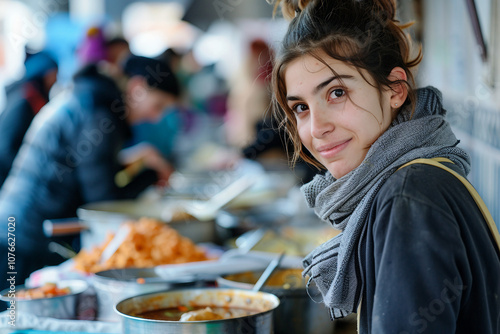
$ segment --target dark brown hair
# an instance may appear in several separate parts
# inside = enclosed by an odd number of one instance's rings
[[[274,112],[279,124],[285,128],[286,132],[293,144],[292,165],[301,158],[305,161],[321,169],[325,168],[311,156],[303,146],[298,136],[297,125],[294,113],[288,106],[286,99],[286,87],[284,76],[287,65],[294,60],[306,55],[310,55],[327,64],[318,54],[323,53],[330,57],[347,63],[355,67],[367,82],[370,82],[362,72],[368,73],[374,80],[373,86],[381,92],[395,84],[404,84],[408,91],[408,96],[404,104],[414,109],[415,103],[414,78],[411,70],[419,64],[422,58],[420,47],[416,56],[412,56],[410,38],[402,30],[412,24],[400,25],[396,18],[396,6],[393,0],[279,0],[275,5],[281,5],[285,17],[295,16],[291,21],[277,56],[272,76]],[[406,73],[408,80],[399,80],[391,81],[388,77],[394,67],[401,67]]]

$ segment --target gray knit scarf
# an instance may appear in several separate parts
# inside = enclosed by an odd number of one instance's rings
[[[363,241],[363,229],[372,203],[378,191],[385,182],[400,166],[417,158],[445,157],[454,162],[467,175],[469,171],[469,158],[466,152],[456,146],[459,142],[444,118],[446,112],[443,108],[441,93],[432,86],[417,90],[417,101],[415,113],[412,118],[410,108],[403,108],[386,132],[380,136],[370,149],[361,165],[340,179],[336,179],[328,172],[324,175],[317,175],[312,181],[301,188],[309,205],[322,220],[329,222],[342,233],[312,251],[304,260],[304,276],[308,275],[318,288],[323,298],[323,302],[330,308],[332,319],[341,318],[355,311],[359,303],[362,290],[361,273],[359,263],[358,251]]]

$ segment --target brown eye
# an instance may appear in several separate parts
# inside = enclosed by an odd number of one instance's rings
[[[344,96],[345,95],[345,91],[342,89],[336,89],[331,92],[330,96],[332,99],[336,99]]]
[[[293,106],[292,111],[293,109],[294,113],[298,114],[302,113],[307,110],[307,105],[303,104],[295,104],[297,105]]]

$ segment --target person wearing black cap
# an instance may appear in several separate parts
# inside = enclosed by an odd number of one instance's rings
[[[2,140],[0,140],[0,187],[4,182],[11,167],[14,159],[20,147],[25,134],[34,117],[39,111],[49,100],[49,91],[57,79],[58,65],[47,52],[43,51],[33,54],[26,53],[25,66],[25,73],[22,79],[6,87],[6,98],[7,102],[4,109],[0,114],[0,132],[2,136]]]
[[[91,202],[129,198],[134,198],[147,187],[159,179],[166,179],[172,171],[171,165],[152,149],[134,156],[139,160],[142,172],[126,182],[117,184],[115,176],[125,169],[118,159],[120,150],[131,135],[130,125],[136,122],[159,119],[166,107],[176,102],[180,89],[175,76],[166,63],[149,58],[130,56],[122,66],[125,77],[113,79],[101,73],[97,65],[90,65],[80,70],[74,77],[72,90],[59,95],[50,101],[34,119],[8,177],[0,191],[0,221],[4,222],[0,236],[0,263],[3,269],[7,267],[7,220],[16,220],[16,284],[20,284],[34,271],[46,265],[53,265],[63,262],[63,258],[49,251],[48,245],[52,240],[43,235],[43,220],[74,217],[79,206]],[[0,279],[0,289],[8,283],[3,275]],[[76,240],[60,240],[68,243]]]

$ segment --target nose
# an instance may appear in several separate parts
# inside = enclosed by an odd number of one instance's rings
[[[335,128],[332,115],[328,113],[326,108],[321,107],[321,105],[317,105],[313,106],[309,106],[310,110],[311,128],[311,133],[312,137],[320,139],[332,132]]]

